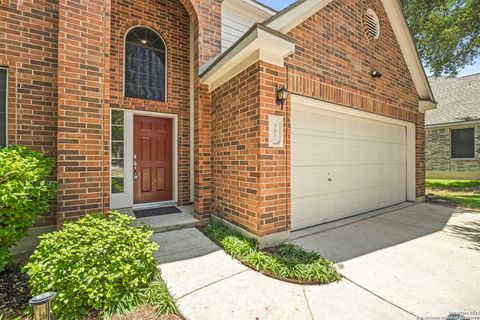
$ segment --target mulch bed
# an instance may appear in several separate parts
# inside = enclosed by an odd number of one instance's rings
[[[177,315],[163,315],[159,317],[155,315],[154,309],[151,307],[146,306],[138,309],[134,312],[133,313],[126,316],[116,316],[112,317],[112,320],[182,320],[183,318]]]
[[[21,268],[27,263],[30,254],[25,254],[14,257],[12,263],[2,272],[0,272],[0,314],[3,314],[5,319],[12,319],[21,316],[24,309],[28,306],[28,302],[30,298],[30,292],[27,283],[28,277],[21,272]]]

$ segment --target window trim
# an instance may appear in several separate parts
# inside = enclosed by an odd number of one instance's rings
[[[5,139],[6,139],[5,143],[5,147],[9,146],[9,134],[8,136],[9,130],[9,103],[8,105],[9,99],[9,80],[10,76],[8,67],[0,66],[0,69],[6,71],[6,75],[5,90],[6,93],[5,98]]]
[[[477,143],[477,131],[476,126],[472,126],[474,127],[465,127],[453,128],[449,128],[449,132],[450,152],[450,160],[455,161],[473,161],[477,160],[477,151],[476,147]],[[466,158],[454,158],[453,155],[453,150],[452,131],[455,130],[461,130],[464,129],[473,129],[474,147],[474,157]]]
[[[146,25],[136,24],[126,30],[123,36],[123,57],[122,91],[122,95],[124,100],[129,98],[132,99],[140,99],[146,101],[150,101],[160,103],[167,103],[169,100],[168,90],[169,68],[169,59],[167,43],[161,34],[154,29]],[[129,97],[126,96],[125,84],[126,64],[126,47],[127,43],[126,38],[129,33],[132,29],[136,28],[140,27],[148,29],[157,34],[163,43],[165,48],[164,55],[165,53],[165,101],[149,100],[139,98]]]

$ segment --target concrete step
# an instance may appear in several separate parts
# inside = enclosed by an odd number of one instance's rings
[[[143,224],[150,226],[153,229],[154,233],[161,233],[171,231],[191,228],[204,225],[208,222],[205,220],[199,220],[193,217],[193,206],[187,206],[185,207],[177,207],[183,212],[173,214],[156,216],[143,218],[137,218],[134,222],[134,226],[139,226]],[[129,208],[130,209],[125,209],[119,210],[121,213],[133,216],[133,209]]]

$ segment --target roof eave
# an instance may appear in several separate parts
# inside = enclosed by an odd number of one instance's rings
[[[430,101],[436,105],[433,93],[413,40],[413,37],[407,24],[400,2],[397,0],[382,0],[382,2],[402,52],[418,93],[420,100]]]
[[[294,52],[295,48],[294,40],[285,35],[260,24],[255,24],[232,46],[222,54],[205,69],[201,72],[200,76],[202,83],[207,84],[210,91],[214,90],[224,83],[249,66],[259,60],[282,66],[284,65],[284,57],[289,55]]]

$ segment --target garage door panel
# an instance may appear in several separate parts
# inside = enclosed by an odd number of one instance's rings
[[[309,197],[320,194],[334,194],[342,192],[347,193],[357,190],[377,187],[386,188],[392,185],[397,184],[404,185],[405,175],[405,171],[403,166],[399,166],[381,167],[373,165],[367,165],[363,166],[330,166],[308,167],[292,167],[292,198]]]
[[[371,189],[364,192],[358,192],[346,194],[322,195],[306,198],[292,199],[292,208],[294,207],[298,210],[295,213],[295,228],[299,229],[347,217],[383,207],[389,206],[391,201],[402,202],[401,190],[404,186],[400,185],[399,186],[387,188],[388,189],[378,188]],[[395,196],[395,191],[401,192]]]
[[[391,143],[398,143],[403,144],[405,141],[405,127],[402,126],[359,117],[347,116],[335,112],[327,111],[320,109],[313,110],[313,107],[301,106],[295,106],[292,115],[292,135],[303,134],[313,136],[347,137],[353,139],[379,141],[383,141]]]
[[[292,166],[305,166],[329,164],[332,161],[341,161],[346,164],[354,164],[361,162],[374,164],[398,162],[404,165],[406,154],[406,146],[403,144],[392,144],[368,141],[354,141],[347,139],[338,139],[305,135],[292,135]]]
[[[406,201],[406,127],[361,117],[355,117],[304,105],[293,106],[292,115],[291,145],[292,155],[291,167],[292,197],[292,229],[297,229],[342,218]]]

